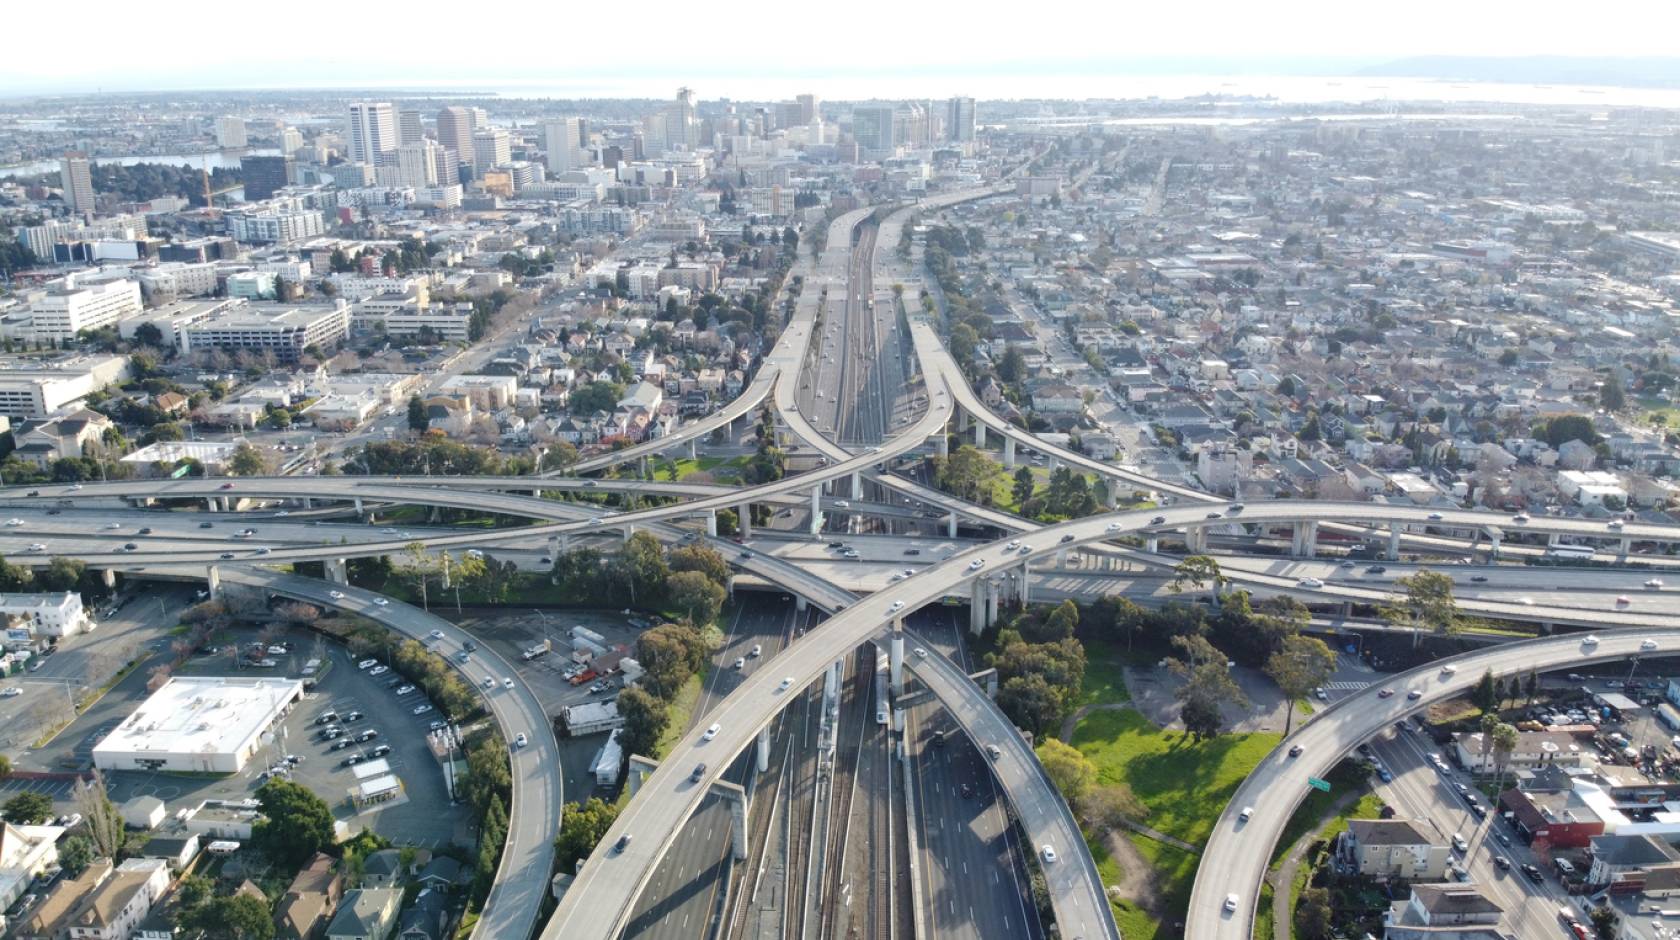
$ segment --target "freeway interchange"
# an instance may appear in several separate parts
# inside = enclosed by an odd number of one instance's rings
[[[714,523],[716,510],[762,504],[812,508],[813,534],[824,510],[916,516],[885,502],[858,503],[864,481],[950,514],[1020,535],[1028,545],[1008,548],[1004,539],[963,546],[861,600],[787,559],[718,542],[734,565],[832,613],[820,627],[795,638],[712,707],[716,733],[690,730],[650,774],[583,868],[542,931],[544,938],[615,938],[632,918],[639,894],[714,784],[796,696],[865,642],[902,650],[904,616],[952,597],[980,604],[1002,577],[1025,597],[1029,571],[1085,549],[1160,567],[1175,563],[1153,549],[1161,538],[1204,545],[1210,533],[1273,528],[1293,529],[1298,554],[1312,554],[1320,524],[1394,546],[1405,540],[1458,545],[1451,533],[1471,532],[1494,548],[1511,537],[1588,540],[1625,555],[1634,543],[1673,548],[1680,528],[1631,523],[1611,529],[1602,522],[1360,503],[1278,501],[1252,504],[1236,513],[1211,497],[1055,447],[999,419],[978,400],[926,321],[900,321],[895,299],[874,296],[876,270],[910,281],[876,245],[893,248],[910,210],[893,213],[851,249],[851,234],[871,211],[865,208],[835,220],[822,256],[796,268],[804,283],[793,318],[744,394],[719,412],[666,438],[577,465],[582,472],[690,443],[771,400],[788,430],[823,456],[827,465],[753,489],[579,478],[262,478],[124,482],[0,490],[0,499],[15,507],[66,506],[77,513],[112,500],[195,499],[212,504],[246,498],[362,505],[426,505],[489,511],[533,521],[530,525],[465,533],[428,529],[309,544],[307,524],[272,514],[262,525],[287,528],[287,538],[230,545],[186,529],[103,548],[99,538],[77,538],[75,554],[95,567],[168,576],[209,572],[289,596],[373,615],[398,632],[449,628],[409,607],[375,605],[369,593],[266,571],[263,565],[402,553],[412,541],[446,551],[516,542],[553,552],[569,539],[645,528],[668,540],[685,534],[674,524],[692,518]],[[1205,851],[1190,903],[1188,937],[1247,937],[1268,851],[1304,791],[1304,775],[1317,773],[1394,719],[1461,690],[1485,669],[1554,668],[1624,657],[1648,640],[1680,651],[1666,592],[1645,603],[1586,609],[1565,593],[1543,594],[1522,569],[1488,568],[1489,586],[1459,603],[1466,613],[1611,630],[1594,646],[1568,636],[1500,646],[1464,656],[1456,678],[1428,666],[1389,683],[1423,691],[1418,701],[1359,693],[1316,715],[1289,739],[1305,749],[1298,759],[1274,752],[1242,786],[1231,806],[1254,805],[1257,815],[1239,827],[1229,806]],[[1060,860],[1041,864],[1062,937],[1118,937],[1108,903],[1075,821],[1022,737],[961,669],[937,651],[902,661],[977,744],[992,747],[989,769],[1010,802],[1031,851],[1053,845]],[[974,422],[975,436],[1002,435],[1007,462],[1022,448],[1117,482],[1170,494],[1180,503],[1161,509],[1111,513],[1045,527],[941,494],[886,472],[888,463],[932,441],[943,449],[947,427],[960,415]],[[498,878],[475,936],[513,937],[529,935],[545,893],[562,798],[549,734],[533,734],[538,745],[515,754],[513,821]],[[1234,583],[1314,601],[1383,602],[1391,589],[1353,577],[1334,580],[1236,563],[1225,572]],[[624,513],[540,498],[541,490],[669,495],[683,501]],[[526,688],[491,707],[503,730],[543,727],[547,719]],[[912,357],[921,367],[920,412],[895,414],[886,390],[910,377],[893,370]],[[988,189],[927,200],[920,211],[997,193]],[[850,482],[852,503],[823,489]],[[43,560],[50,554],[12,551],[12,559]],[[1228,892],[1242,899],[1235,913],[1223,910]],[[635,837],[622,852],[612,846],[627,834]],[[820,400],[813,389],[843,392]],[[0,529],[8,548],[19,537]]]

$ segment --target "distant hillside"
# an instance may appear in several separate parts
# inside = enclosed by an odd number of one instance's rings
[[[1633,57],[1629,58],[1546,56],[1498,57],[1458,56],[1420,56],[1395,60],[1361,69],[1356,74],[1370,76],[1432,78],[1465,81],[1595,85],[1634,87],[1680,87],[1680,57]]]

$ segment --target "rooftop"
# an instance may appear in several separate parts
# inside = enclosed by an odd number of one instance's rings
[[[302,683],[293,680],[214,677],[174,677],[146,700],[120,725],[94,747],[95,757],[102,753],[155,752],[161,755],[188,753],[225,753],[234,751],[261,732],[285,706],[302,694]]]

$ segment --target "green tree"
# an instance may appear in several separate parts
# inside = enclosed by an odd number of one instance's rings
[[[1601,905],[1589,911],[1589,919],[1598,940],[1616,940],[1618,935],[1619,915],[1612,909],[1607,906]]]
[[[1213,591],[1217,594],[1224,581],[1221,569],[1216,559],[1206,555],[1189,555],[1175,567],[1171,590],[1175,593],[1181,592],[1183,584],[1188,583],[1194,589],[1199,591],[1204,584],[1211,584]]]
[[[959,447],[938,465],[938,483],[941,489],[966,500],[989,505],[991,501],[991,481],[1001,470],[1000,466],[983,452],[969,445]]]
[[[1016,471],[1013,478],[1012,494],[1016,507],[1024,507],[1031,498],[1035,488],[1035,481],[1031,469],[1026,466],[1021,466]]]
[[[429,429],[430,425],[425,404],[418,394],[412,394],[407,403],[407,424],[410,430],[418,432],[423,432]]]
[[[1295,935],[1302,940],[1328,940],[1332,935],[1332,912],[1328,889],[1321,887],[1306,887],[1301,893],[1294,915]]]
[[[1487,670],[1483,674],[1471,692],[1470,697],[1472,703],[1484,714],[1492,713],[1497,710],[1499,696],[1497,689],[1497,682],[1491,671]]]
[[[41,793],[33,791],[24,791],[9,799],[0,810],[0,814],[6,821],[18,824],[35,824],[53,817],[53,806],[51,798]]]
[[[669,554],[669,569],[673,574],[683,572],[699,572],[712,582],[721,585],[727,584],[730,577],[729,565],[720,552],[704,544],[696,543],[672,549]]]
[[[637,639],[635,657],[645,670],[643,685],[654,695],[668,699],[705,663],[707,651],[702,635],[691,626],[679,624],[664,624],[642,632]]]
[[[147,322],[139,325],[135,330],[134,339],[137,344],[157,348],[162,348],[164,344],[164,339],[161,329],[153,323]]]
[[[1181,718],[1189,734],[1198,741],[1215,737],[1223,730],[1222,705],[1227,704],[1246,708],[1247,698],[1230,674],[1227,657],[1202,636],[1173,636],[1172,643],[1180,652],[1181,656],[1168,659],[1168,668],[1182,680],[1174,695],[1182,705]]]
[[[633,685],[623,690],[617,698],[617,704],[620,716],[625,720],[620,735],[620,744],[626,754],[638,754],[650,757],[656,756],[657,744],[669,725],[669,711],[663,701],[639,687]]]
[[[1080,622],[1080,613],[1078,605],[1071,600],[1065,600],[1040,621],[1029,620],[1021,625],[1023,636],[1034,643],[1043,643],[1064,640],[1072,637]]]
[[[1279,687],[1286,699],[1286,737],[1291,733],[1293,712],[1298,700],[1329,679],[1336,669],[1336,654],[1320,639],[1294,634],[1284,639],[1282,649],[1272,655],[1266,664],[1265,672]]]
[[[228,469],[233,475],[249,477],[263,475],[269,471],[269,460],[262,452],[247,442],[241,442],[229,459]]]
[[[1599,393],[1599,402],[1607,411],[1616,412],[1626,407],[1626,394],[1618,377],[1611,376],[1603,384]]]
[[[256,792],[262,816],[253,826],[253,843],[267,856],[283,866],[295,869],[313,855],[335,844],[334,818],[327,804],[306,787],[276,777],[263,784]]]
[[[1038,745],[1036,752],[1041,764],[1050,778],[1069,805],[1075,805],[1084,797],[1097,780],[1098,772],[1096,767],[1081,751],[1051,736]]]
[[[998,706],[1016,724],[1040,738],[1049,734],[1058,726],[1064,710],[1063,697],[1041,674],[1026,674],[1005,679],[1000,685],[997,697]]]
[[[268,904],[247,893],[213,898],[192,912],[186,919],[188,927],[201,931],[209,940],[273,940],[275,928]]]
[[[605,381],[596,381],[572,392],[568,401],[568,409],[573,415],[588,416],[597,411],[611,411],[623,397],[625,387],[621,384]]]
[[[1404,592],[1404,596],[1395,598],[1380,611],[1385,620],[1393,626],[1445,634],[1457,633],[1460,625],[1453,594],[1453,579],[1449,576],[1421,568],[1416,574],[1395,579],[1394,586]]]
[[[1492,731],[1492,746],[1496,775],[1496,790],[1502,789],[1504,773],[1519,742],[1519,733],[1513,725],[1501,722]]]
[[[560,871],[570,873],[575,871],[577,863],[588,857],[616,819],[617,808],[593,797],[583,804],[568,803],[562,815],[561,827],[555,843],[557,864]]]
[[[631,604],[654,603],[665,592],[670,574],[663,547],[656,537],[646,531],[636,531],[630,536],[619,549],[613,564],[615,574],[628,591]]]
[[[70,876],[78,875],[94,860],[94,850],[91,840],[80,834],[67,837],[60,845],[58,855],[60,864]]]
[[[725,589],[699,571],[682,571],[670,575],[667,580],[667,590],[670,606],[696,625],[711,623],[717,618],[726,597]]]

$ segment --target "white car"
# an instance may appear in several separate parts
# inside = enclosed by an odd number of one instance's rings
[[[1105,531],[1109,532],[1120,531],[1123,527],[1122,523],[1111,523],[1107,525]]]
[[[1228,912],[1236,912],[1239,903],[1239,899],[1237,894],[1232,893],[1227,895],[1224,902],[1224,909]]]
[[[1615,606],[1621,607],[1630,605],[1630,599],[1625,595],[1618,595],[1615,600]]]
[[[1589,647],[1594,647],[1598,645],[1599,639],[1596,635],[1588,634],[1581,641],[1582,645]]]
[[[1013,551],[1020,546],[1020,540],[1010,540],[1005,547],[1005,551]]]
[[[335,590],[329,590],[329,597],[335,600],[339,600],[344,599],[345,595],[341,591]]]
[[[1642,641],[1640,648],[1643,651],[1650,651],[1658,648],[1658,643],[1653,639],[1649,639]]]
[[[0,691],[0,697],[11,698],[22,694],[21,687],[11,686]]]
[[[1642,583],[1646,588],[1659,589],[1665,585],[1661,578],[1651,578]]]
[[[503,684],[505,689],[510,690],[515,689],[515,680],[511,677],[504,677]]]
[[[515,748],[521,749],[527,746],[528,742],[528,739],[525,733],[522,732],[517,734],[514,742]]]
[[[928,652],[925,648],[917,646],[913,650],[914,655],[923,659],[927,658]]]
[[[968,570],[972,571],[976,571],[982,568],[984,564],[984,559],[974,559],[968,566]]]
[[[721,730],[721,725],[716,722],[706,729],[702,737],[702,741],[709,741],[714,739]]]
[[[28,546],[27,551],[34,553],[44,552],[47,547],[44,543],[40,543],[33,543]]]
[[[1246,822],[1251,818],[1254,812],[1254,807],[1250,806],[1246,806],[1239,812],[1239,821]]]
[[[24,522],[21,518],[14,517],[9,519],[4,524],[9,527],[23,526]]]
[[[1046,844],[1041,847],[1041,855],[1046,863],[1055,863],[1057,859],[1056,854],[1052,846]]]
[[[740,670],[744,668],[746,661],[745,657],[738,657],[733,664],[733,669]]]
[[[444,633],[440,630],[435,629],[429,632],[429,637],[433,639],[444,639]]]
[[[378,597],[373,600],[374,605],[383,607],[389,605],[389,600],[383,597]]]
[[[495,679],[491,676],[485,676],[481,684],[486,689],[494,689],[496,685]]]
[[[1298,580],[1298,586],[1315,589],[1324,587],[1324,581],[1315,577],[1306,577]]]
[[[424,714],[429,712],[432,710],[432,706],[428,703],[423,703],[416,706],[411,710],[413,714],[418,715]]]
[[[121,528],[121,524],[116,522],[110,522],[101,527],[102,529],[107,531],[114,530]]]
[[[792,676],[785,677],[778,686],[776,691],[780,692],[785,691],[791,687],[794,681]]]
[[[889,612],[895,612],[901,610],[905,605],[901,599],[893,602],[889,609]]]
[[[359,670],[367,670],[372,668],[378,664],[378,660],[369,658],[361,661],[357,664]]]
[[[382,665],[377,665],[370,669],[368,674],[371,676],[378,676],[389,672],[389,667]]]

